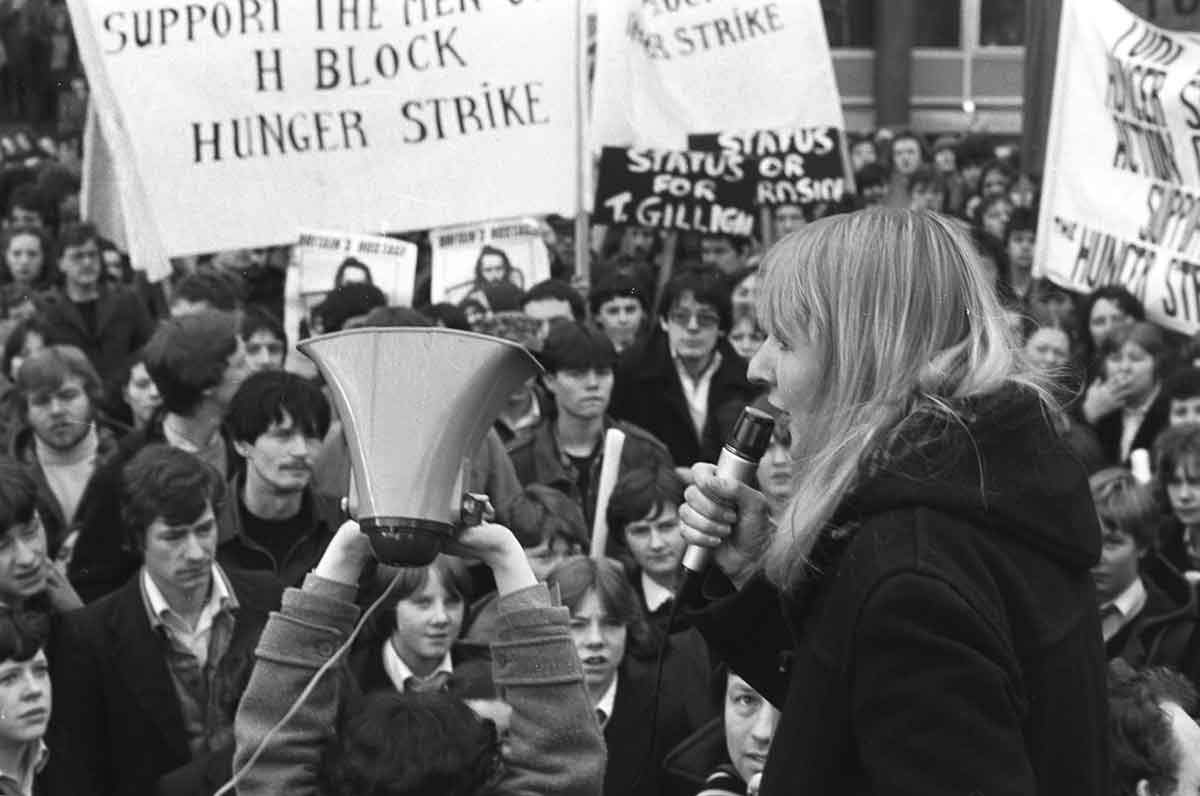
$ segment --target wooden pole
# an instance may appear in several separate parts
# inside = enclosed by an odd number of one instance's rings
[[[588,137],[590,114],[588,97],[587,40],[587,16],[585,0],[575,0],[576,10],[577,55],[576,59],[577,125],[576,168],[577,194],[574,236],[575,268],[576,281],[581,285],[588,285],[590,281],[589,199],[591,158]]]

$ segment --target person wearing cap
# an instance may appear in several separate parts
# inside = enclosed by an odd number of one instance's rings
[[[559,489],[580,504],[590,527],[594,516],[597,486],[603,463],[604,438],[608,429],[615,428],[626,434],[618,476],[637,466],[673,466],[666,446],[647,431],[631,423],[614,420],[607,415],[612,393],[617,352],[604,332],[576,323],[562,323],[552,327],[539,357],[546,371],[544,382],[554,401],[556,413],[516,439],[508,449],[521,484],[542,483]]]

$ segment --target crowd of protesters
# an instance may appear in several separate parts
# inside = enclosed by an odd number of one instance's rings
[[[269,794],[755,794],[784,705],[754,688],[727,653],[672,617],[681,584],[681,508],[697,462],[713,462],[743,407],[777,413],[747,367],[769,337],[757,312],[761,257],[777,241],[821,219],[875,206],[944,213],[968,236],[1017,350],[1055,396],[1052,425],[1090,479],[1100,555],[1092,570],[1097,637],[1110,666],[1107,778],[1115,795],[1193,793],[1200,784],[1200,729],[1194,721],[1200,657],[1200,344],[1153,326],[1136,297],[1117,286],[1079,297],[1033,275],[1038,189],[1010,149],[983,135],[930,137],[884,129],[848,141],[856,189],[838,203],[775,207],[755,240],[630,227],[596,230],[585,281],[577,277],[573,222],[553,216],[542,223],[553,278],[517,287],[502,249],[482,252],[475,289],[459,305],[431,301],[427,236],[405,232],[422,250],[414,307],[395,307],[371,284],[350,282],[332,291],[302,324],[305,334],[368,327],[443,327],[492,335],[526,345],[546,371],[510,396],[470,465],[469,487],[490,496],[500,522],[469,529],[459,543],[473,558],[440,557],[429,567],[398,570],[375,563],[343,504],[351,478],[344,429],[322,384],[286,370],[292,346],[282,324],[285,248],[229,252],[176,260],[160,281],[79,218],[79,130],[68,130],[6,163],[0,174],[0,346],[0,794],[212,794],[243,768],[237,792]],[[60,50],[61,2],[0,4],[0,97],[14,116],[65,124],[52,99],[87,92],[73,82],[74,53]],[[757,471],[770,516],[784,518],[795,493],[793,424],[783,421]],[[607,555],[589,558],[606,430],[612,427],[626,433],[607,519]],[[334,671],[307,693],[292,719],[273,729],[377,599],[384,600]],[[20,45],[50,58],[41,83],[14,70]],[[938,792],[932,778],[900,792]],[[891,792],[880,780],[861,792]]]

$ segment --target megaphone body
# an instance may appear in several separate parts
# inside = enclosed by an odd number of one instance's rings
[[[430,563],[456,533],[463,516],[462,472],[464,459],[474,454],[510,395],[542,370],[534,359],[521,345],[482,335],[439,328],[390,327],[353,329],[300,341],[298,349],[312,360],[327,383],[345,430],[357,500],[357,518],[381,563],[418,566]]]

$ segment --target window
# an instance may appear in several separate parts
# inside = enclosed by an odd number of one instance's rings
[[[1023,46],[1025,42],[1025,0],[981,0],[980,31],[980,46]]]
[[[914,45],[918,47],[941,48],[952,48],[957,49],[961,47],[961,0],[920,0],[915,6],[919,7],[917,13]]]

